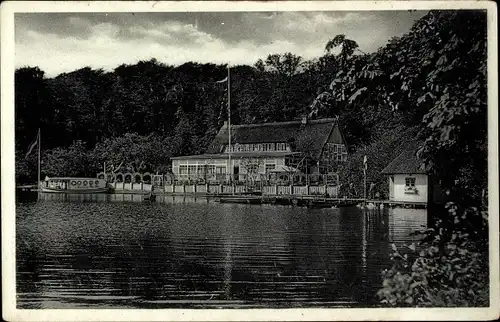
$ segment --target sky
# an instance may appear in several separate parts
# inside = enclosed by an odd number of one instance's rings
[[[258,12],[216,12],[120,13],[15,13],[15,52],[16,68],[28,66],[38,66],[50,77],[88,66],[110,71],[122,64],[133,64],[139,61],[154,58],[163,63],[176,66],[189,61],[223,64],[253,64],[259,59],[265,59],[269,54],[291,52],[308,60],[324,55],[325,44],[337,34],[344,34],[349,38],[356,41],[363,52],[372,52],[385,45],[390,38],[403,35],[409,31],[414,21],[425,15],[425,11],[406,11],[376,11]]]

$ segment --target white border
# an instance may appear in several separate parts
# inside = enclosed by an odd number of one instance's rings
[[[178,321],[207,320],[233,321],[322,320],[484,320],[497,319],[500,313],[499,274],[499,260],[498,165],[498,131],[497,26],[496,3],[492,1],[346,1],[334,2],[312,1],[234,2],[222,1],[208,2],[190,1],[168,2],[112,2],[82,1],[46,2],[17,1],[1,3],[0,19],[1,23],[1,140],[2,260],[2,293],[3,319],[10,321],[145,321],[155,321],[174,320]],[[193,310],[173,309],[145,310],[98,310],[94,309],[74,310],[20,310],[15,308],[15,226],[14,137],[14,12],[101,12],[222,11],[310,11],[333,10],[343,11],[364,10],[406,10],[408,9],[424,10],[435,9],[486,9],[488,17],[488,96],[489,100],[488,121],[489,172],[490,268],[491,307],[487,308],[411,309],[248,309]]]

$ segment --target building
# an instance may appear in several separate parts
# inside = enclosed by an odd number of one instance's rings
[[[402,153],[391,162],[386,168],[382,170],[382,173],[389,176],[389,200],[399,202],[408,202],[425,203],[429,202],[429,198],[431,191],[429,177],[425,170],[421,169],[422,162],[416,157],[416,149],[412,148]]]
[[[231,126],[231,145],[229,141],[229,130],[227,122],[222,127],[207,150],[206,154],[172,157],[172,171],[176,180],[185,181],[199,180],[208,182],[233,180],[238,181],[259,181],[293,177],[300,181],[309,180],[312,175],[332,175],[336,173],[338,163],[347,161],[348,153],[346,143],[338,124],[338,120],[334,118],[311,120],[304,116],[301,120],[295,121]]]

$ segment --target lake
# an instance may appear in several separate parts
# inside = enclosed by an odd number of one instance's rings
[[[280,308],[297,307],[365,307],[377,305],[375,293],[381,285],[381,270],[390,267],[391,243],[409,243],[415,239],[408,234],[426,224],[426,211],[407,209],[362,210],[355,207],[335,209],[313,209],[283,206],[223,204],[201,198],[159,196],[157,202],[143,202],[140,195],[117,195],[69,196],[50,195],[39,201],[17,201],[16,207],[17,308],[241,308],[256,307]]]

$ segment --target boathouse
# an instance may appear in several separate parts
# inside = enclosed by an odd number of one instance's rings
[[[423,162],[416,157],[416,148],[412,148],[398,155],[386,168],[382,170],[382,174],[388,175],[389,189],[389,200],[397,202],[424,203],[428,203],[431,192],[431,184],[429,176],[421,166]]]
[[[238,125],[231,125],[231,135],[226,121],[208,148],[205,154],[172,157],[172,170],[176,180],[188,180],[219,181],[228,178],[237,181],[259,181],[288,176],[299,177],[313,174],[336,174],[338,163],[347,161],[348,155],[347,145],[336,118],[331,118],[311,120],[304,116],[301,120],[286,122]]]

